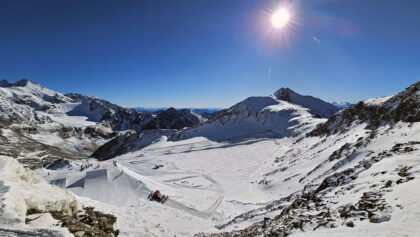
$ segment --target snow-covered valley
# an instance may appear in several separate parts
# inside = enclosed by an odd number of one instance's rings
[[[0,235],[11,236],[55,236],[88,235],[86,231],[69,231],[49,214],[58,211],[73,212],[89,206],[117,217],[114,228],[119,230],[119,236],[351,236],[358,234],[365,236],[418,236],[420,232],[416,226],[420,221],[419,179],[420,171],[420,81],[397,95],[367,100],[341,110],[322,100],[309,96],[302,96],[284,87],[270,96],[252,97],[216,114],[208,120],[193,119],[188,111],[178,113],[172,110],[165,117],[123,108],[97,98],[74,94],[62,95],[28,81],[13,84],[1,82],[1,145],[3,151],[0,163],[0,191],[2,206],[0,210]],[[170,197],[164,203],[148,200],[149,193],[156,190]],[[192,126],[179,129],[164,126],[184,123]],[[21,164],[34,169],[25,171]],[[160,125],[156,129],[151,123]],[[192,120],[200,121],[191,125]],[[106,232],[111,236],[116,233]]]

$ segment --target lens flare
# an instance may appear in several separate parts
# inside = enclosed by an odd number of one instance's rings
[[[281,8],[274,12],[271,17],[271,22],[274,28],[280,29],[284,27],[289,23],[290,19],[290,12],[285,8]]]
[[[255,20],[255,29],[257,30],[257,34],[262,41],[262,45],[267,46],[270,50],[282,48],[289,48],[295,37],[298,26],[302,24],[298,20],[302,17],[299,11],[299,1],[289,0],[283,0],[278,4],[266,3],[261,10],[257,12]]]

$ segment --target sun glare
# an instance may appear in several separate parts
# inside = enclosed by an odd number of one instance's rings
[[[271,17],[271,22],[274,28],[280,29],[284,27],[289,23],[290,19],[290,14],[287,8],[281,8],[274,12]]]

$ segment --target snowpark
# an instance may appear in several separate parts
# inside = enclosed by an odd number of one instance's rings
[[[171,225],[169,214],[175,212],[184,217],[199,223],[202,228],[204,223],[210,231],[216,231],[215,225],[239,214],[261,206],[270,199],[269,194],[257,186],[249,185],[249,181],[258,175],[258,169],[263,161],[272,158],[278,148],[275,148],[276,140],[256,139],[236,144],[218,143],[202,138],[196,138],[185,141],[175,142],[169,142],[163,137],[161,140],[142,150],[110,160],[101,162],[91,159],[79,164],[75,163],[72,167],[66,167],[56,170],[43,170],[42,175],[49,180],[67,179],[66,189],[78,195],[118,207],[123,207],[141,213],[148,213],[152,216],[157,216],[158,224],[169,233],[178,227]],[[159,190],[163,193],[169,195],[168,201],[162,204],[155,202],[150,202],[147,198],[152,190]],[[80,172],[80,165],[92,162],[92,166]],[[188,236],[197,232],[192,226],[190,232],[181,231]],[[160,169],[153,170],[156,164],[164,165]],[[131,223],[136,226],[143,225],[145,223]],[[235,164],[240,158],[242,162]],[[117,160],[117,166],[112,162]],[[235,165],[235,170],[230,169]],[[197,155],[201,157],[197,160]],[[167,220],[164,216],[169,216]],[[154,234],[159,235],[159,231]],[[270,147],[275,149],[266,149]]]

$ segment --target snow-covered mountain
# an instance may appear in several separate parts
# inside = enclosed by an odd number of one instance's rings
[[[104,127],[96,127],[94,122],[88,121],[87,118],[80,116],[69,116],[65,113],[78,105],[72,99],[28,80],[22,80],[15,83],[10,83],[4,80],[2,80],[0,90],[0,123],[2,128],[0,136],[0,143],[2,154],[18,158],[28,164],[37,165],[41,165],[49,162],[54,159],[61,157],[72,158],[81,158],[92,152],[98,145],[102,144],[104,139],[111,136],[112,131]],[[84,131],[91,126],[96,133],[101,134],[101,137],[92,137]]]
[[[288,88],[282,88],[273,94],[277,99],[285,101],[302,106],[302,107],[310,109],[310,112],[315,115],[324,118],[328,118],[338,111],[333,105],[326,102],[320,99],[310,96],[304,96],[297,93]]]
[[[420,100],[420,82],[417,82],[402,92],[394,96],[376,98],[363,101],[351,106],[348,108],[339,112],[333,116],[331,118],[327,123],[323,124],[313,131],[311,133],[315,135],[328,134],[342,132],[348,129],[350,125],[355,123],[359,124],[361,123],[366,124],[367,128],[372,129],[389,124],[394,124],[401,121],[411,123],[420,121],[420,110],[419,106]]]
[[[278,191],[283,196],[264,207],[236,216],[218,228],[230,231],[211,236],[251,236],[273,234],[284,236],[290,235],[303,236],[352,236],[356,233],[368,236],[374,234],[415,236],[419,234],[415,224],[419,220],[417,211],[412,211],[420,206],[420,202],[415,201],[419,192],[414,189],[420,176],[420,126],[419,122],[420,100],[420,83],[419,81],[397,95],[366,100],[341,111],[334,115],[325,123],[321,124],[304,138],[296,141],[286,152],[278,154],[274,162],[274,167],[268,168],[272,163],[268,162],[267,171],[272,170],[260,176],[262,183],[270,189],[283,189]],[[240,230],[234,230],[243,223],[249,223],[253,219],[257,221]]]
[[[117,135],[119,131],[130,130],[139,130],[153,118],[152,114],[145,112],[140,112],[134,109],[127,109],[98,98],[76,94],[63,95],[29,80],[24,79],[15,83],[10,83],[4,79],[0,83],[0,124],[1,128],[0,139],[1,154],[16,157],[21,161],[32,167],[44,165],[56,159],[63,158],[76,159],[89,157],[97,148],[111,138]]]
[[[351,106],[353,104],[349,102],[332,102],[331,104],[335,106],[336,108],[341,109],[347,108]]]
[[[213,118],[218,112],[223,110],[224,109],[212,108],[187,108],[179,109],[171,107],[172,108],[149,108],[137,107],[136,109],[140,111],[146,112],[150,112],[157,115],[163,112],[174,109],[183,114],[187,113],[188,114],[190,113],[198,117],[200,121],[204,121],[204,120]],[[187,115],[190,116],[192,115]]]
[[[146,124],[143,128],[148,130],[153,129],[181,129],[186,127],[190,127],[198,124],[201,122],[208,120],[200,115],[189,109],[184,109],[178,110],[172,107],[163,111],[157,111],[156,114],[152,120]]]
[[[289,89],[281,89],[271,96],[251,97],[219,113],[215,117],[189,128],[178,130],[135,130],[122,131],[99,148],[92,159],[61,160],[30,174],[30,180],[44,179],[70,192],[60,192],[56,202],[67,205],[69,199],[116,216],[116,226],[121,236],[348,236],[419,236],[420,204],[418,198],[420,181],[420,81],[396,95],[366,100],[339,111],[330,104],[313,97],[300,95]],[[30,210],[39,202],[43,218],[47,218],[51,210],[61,210],[55,206],[50,209],[53,197],[39,193],[42,189],[48,194],[54,190],[43,182],[27,182],[24,170],[9,156],[0,158],[0,234],[13,234],[22,229],[25,233],[66,232],[61,228],[53,227],[59,221],[37,221]],[[28,110],[33,113],[16,113],[38,125],[42,114],[32,102],[11,105]],[[126,126],[117,122],[114,128],[106,119],[95,120],[86,112],[80,114],[78,121],[104,127],[111,131]],[[49,94],[62,102],[50,104],[64,106],[73,103],[83,104],[82,98],[78,100],[70,96]],[[164,204],[148,200],[148,195],[154,189],[170,197]],[[9,135],[10,124],[1,129],[5,140],[12,144],[14,137]],[[11,206],[15,202],[20,204],[19,221],[8,227],[18,213]],[[47,133],[35,132],[38,140],[49,138]],[[0,88],[9,92],[22,90],[15,86]],[[57,122],[51,118],[44,121],[49,127]],[[99,101],[92,111],[103,111]],[[31,223],[44,223],[41,228],[35,229]],[[23,99],[34,100],[39,97],[34,95]],[[37,102],[41,105],[48,103],[43,99]],[[70,117],[66,110],[64,118]],[[62,108],[56,113],[62,115]],[[52,113],[44,112],[50,118]],[[24,152],[16,155],[19,159]],[[92,219],[83,217],[77,220]]]
[[[278,137],[291,136],[295,136],[301,133],[312,129],[318,124],[324,122],[336,112],[339,111],[334,106],[317,98],[310,96],[303,96],[287,88],[282,88],[270,96],[256,97],[250,97],[226,110],[220,111],[211,119],[207,122],[199,126],[188,128],[174,135],[174,138],[181,139],[198,136],[203,136],[212,139],[229,139],[244,136],[249,136],[253,134],[258,136],[262,133],[269,133]]]
[[[326,118],[320,118],[321,116],[329,117],[338,110],[326,102],[310,96],[302,96],[289,89],[281,89],[273,95],[262,97],[250,97],[226,110],[218,112],[212,119],[208,120],[204,119],[197,114],[190,110],[177,110],[173,108],[158,113],[144,128],[147,129],[156,129],[160,128],[169,129],[176,129],[185,128],[179,132],[168,130],[160,135],[169,137],[169,140],[177,140],[202,136],[209,139],[224,140],[240,139],[244,137],[279,137],[296,136],[303,133],[311,131],[317,125],[326,121]],[[120,136],[110,141],[91,156],[103,160],[113,158],[118,155],[141,149],[153,142],[148,135],[147,139],[141,138],[141,134],[129,134]],[[153,132],[153,138],[158,139],[159,132]]]
[[[83,116],[87,117],[89,121],[97,122],[106,127],[108,127],[115,131],[135,130],[138,131],[153,118],[152,114],[148,112],[141,112],[135,109],[124,108],[120,106],[111,103],[105,100],[95,97],[78,94],[71,93],[65,95],[70,98],[71,98],[73,102],[79,104],[72,109],[73,110],[67,112],[67,115],[74,116]]]
[[[1,154],[16,157],[22,162],[31,167],[40,167],[60,158],[77,159],[89,157],[99,147],[112,138],[120,134],[124,137],[127,130],[137,131],[140,137],[143,130],[158,129],[178,129],[196,125],[207,120],[190,109],[176,110],[172,108],[154,114],[150,112],[122,107],[96,97],[73,93],[65,94],[58,93],[27,79],[24,79],[14,83],[4,80],[0,81],[0,125],[2,129],[0,135],[0,142]]]

